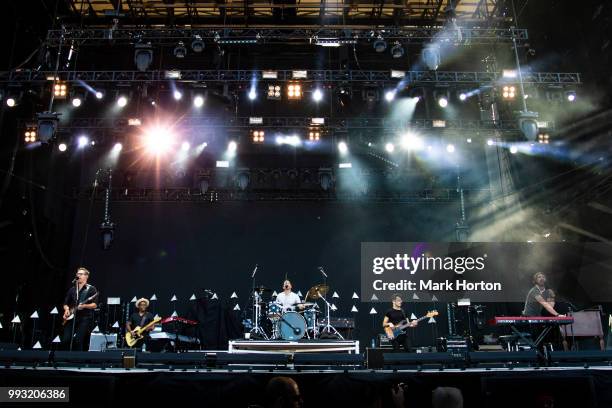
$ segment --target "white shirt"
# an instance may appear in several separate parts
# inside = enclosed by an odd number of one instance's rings
[[[300,297],[296,293],[292,292],[285,294],[285,292],[281,292],[281,293],[277,295],[276,302],[280,304],[282,308],[283,312],[295,310],[295,303],[301,303]]]

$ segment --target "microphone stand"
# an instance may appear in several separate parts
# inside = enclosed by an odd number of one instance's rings
[[[75,307],[73,313],[72,326],[71,330],[70,351],[74,350],[73,349],[73,342],[75,333],[76,321],[76,314],[78,310],[79,300],[79,298],[78,277],[74,282],[75,284],[75,294],[76,292],[75,301]]]
[[[325,302],[326,306],[326,320],[327,320],[326,324],[323,328],[320,333],[321,335],[327,331],[330,334],[334,334],[342,340],[344,340],[343,336],[338,332],[336,328],[331,325],[330,314],[331,305],[321,293],[317,290],[319,297]],[[327,285],[327,279],[328,275],[324,271],[323,267],[318,267],[319,271],[320,271],[324,278],[324,284]]]
[[[251,293],[253,297],[253,304],[254,324],[253,328],[249,332],[250,334],[254,334],[262,336],[265,340],[269,339],[265,332],[259,325],[260,309],[261,309],[259,293],[255,292],[255,277],[258,267],[257,263],[251,275],[252,283],[252,289]]]

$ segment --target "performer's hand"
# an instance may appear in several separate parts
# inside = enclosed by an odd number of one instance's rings
[[[558,314],[557,317],[566,317],[566,315],[564,314]]]
[[[81,310],[85,309],[85,305],[81,304],[80,303],[77,307],[77,310]]]
[[[65,310],[67,311],[64,311],[63,318],[64,320],[69,319],[67,318],[71,315],[70,314],[69,310]]]
[[[394,324],[390,322],[389,321],[388,326],[389,328],[393,329],[394,328]]]
[[[415,320],[415,321],[410,322],[410,327],[416,327],[418,325],[418,321]]]

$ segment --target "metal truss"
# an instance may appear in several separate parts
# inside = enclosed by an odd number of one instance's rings
[[[338,82],[347,84],[366,83],[384,85],[401,81],[411,85],[425,85],[466,84],[482,86],[493,86],[500,82],[511,82],[502,77],[502,72],[406,71],[328,70],[308,70],[306,78],[299,79],[300,82],[334,83]],[[57,77],[78,86],[82,81],[90,85],[99,84],[106,86],[111,85],[128,85],[132,83],[144,83],[167,82],[169,71],[156,70],[143,72],[137,71],[60,71],[56,72],[28,70],[0,71],[0,83],[18,85],[50,83],[49,78]],[[172,73],[180,78],[173,79],[177,82],[194,83],[250,83],[254,81],[281,82],[296,81],[293,70],[276,70],[276,79],[264,79],[262,70],[180,70]],[[580,73],[536,72],[523,72],[523,80],[525,84],[538,85],[576,85],[581,83]],[[396,77],[398,73],[403,74],[402,78]]]
[[[306,42],[314,44],[335,40],[347,43],[366,41],[382,37],[386,40],[412,42],[424,42],[434,39],[439,43],[448,43],[460,45],[483,44],[510,42],[515,38],[519,43],[528,40],[528,33],[526,29],[512,28],[497,28],[391,27],[374,30],[370,27],[345,26],[341,27],[319,27],[315,28],[301,27],[274,28],[264,27],[251,27],[212,26],[200,28],[113,29],[91,28],[67,28],[60,30],[48,30],[46,43],[51,46],[75,42],[84,45],[98,45],[124,43],[132,44],[140,42],[162,45],[174,45],[179,41],[192,41],[197,35],[206,42],[233,44],[247,43],[252,44],[262,44],[274,42]]]
[[[122,188],[111,191],[111,200],[117,202],[196,202],[206,204],[211,204],[236,201],[318,201],[402,202],[411,203],[445,203],[458,201],[460,197],[456,189],[425,189],[393,193],[389,192],[350,193],[337,191],[329,192],[318,190],[302,190],[298,191],[280,190],[275,191],[263,190],[259,191],[253,190],[242,191],[225,189],[202,192],[199,188],[170,187],[166,188]],[[82,189],[74,192],[74,199],[91,199],[91,189]],[[482,197],[488,195],[488,190],[476,189],[463,191],[466,196]],[[105,190],[96,190],[93,200],[102,201],[105,197]]]

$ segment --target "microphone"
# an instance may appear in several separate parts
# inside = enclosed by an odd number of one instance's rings
[[[258,264],[257,263],[253,271],[251,278],[253,279],[255,275],[258,268]]]
[[[323,267],[319,266],[321,267],[318,267],[319,270],[326,279],[328,277],[326,273],[324,272]]]
[[[76,283],[78,281],[79,277],[77,276],[76,275],[72,281],[72,283]]]

